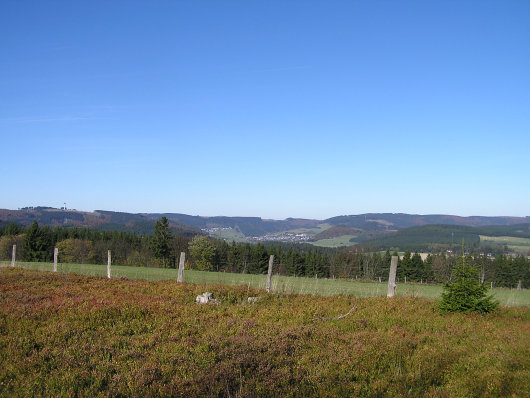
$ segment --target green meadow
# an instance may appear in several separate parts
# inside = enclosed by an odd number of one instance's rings
[[[213,237],[231,242],[234,241],[240,243],[238,242],[243,242],[243,243],[248,241],[244,234],[237,230],[233,228],[228,228],[230,229],[221,229],[218,231],[210,232],[209,235]]]
[[[352,295],[358,297],[371,297],[386,296],[388,284],[384,283],[339,279],[320,279],[301,277],[276,276],[272,277],[271,288],[272,292],[324,296]],[[238,286],[244,286],[257,289],[265,289],[267,276],[255,274],[242,274],[219,272],[211,272],[192,270],[184,270],[184,282],[194,284],[210,285],[215,284]],[[176,280],[178,271],[174,269],[122,266],[112,265],[111,277],[116,278],[139,279],[150,281]],[[398,283],[395,295],[405,297],[418,297],[430,299],[438,299],[442,292],[442,286],[413,283]],[[504,306],[525,306],[530,307],[530,290],[526,289],[520,290],[504,288],[493,288],[490,293]],[[106,276],[106,265],[84,264],[68,264],[58,263],[58,272],[65,273],[74,273],[91,276]],[[17,267],[42,271],[53,271],[53,263],[39,263],[17,262]],[[10,262],[2,261],[0,267],[8,267]]]
[[[313,242],[311,242],[314,246],[327,247],[335,248],[337,247],[348,246],[352,246],[356,245],[356,242],[352,242],[349,240],[358,236],[355,235],[344,235],[337,237],[333,238],[323,239]]]
[[[286,232],[295,233],[304,233],[313,234],[315,235],[324,231],[331,227],[331,224],[329,224],[323,223],[325,224],[320,224],[317,226],[313,228],[301,228],[293,229]]]
[[[509,236],[490,236],[480,235],[480,241],[481,245],[491,245],[496,246],[500,245],[504,246],[508,246],[509,249],[522,254],[526,255],[530,250],[530,238],[525,238]]]

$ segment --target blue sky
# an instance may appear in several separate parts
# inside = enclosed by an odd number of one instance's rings
[[[90,210],[99,209],[133,212],[178,212],[196,215],[326,218],[337,215],[376,212],[530,216],[530,1],[94,1],[7,1],[0,2],[0,135],[2,147],[0,208],[42,205]]]

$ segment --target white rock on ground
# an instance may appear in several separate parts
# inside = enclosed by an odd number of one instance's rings
[[[214,299],[213,293],[210,292],[206,292],[201,295],[197,295],[196,298],[196,303],[201,304],[208,304],[209,302],[216,301],[216,302],[218,301]]]

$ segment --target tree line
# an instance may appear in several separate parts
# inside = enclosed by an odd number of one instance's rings
[[[155,223],[153,235],[141,235],[129,232],[105,231],[93,229],[40,226],[35,222],[27,228],[14,224],[0,228],[0,259],[8,261],[11,257],[11,246],[17,244],[17,258],[26,261],[53,261],[53,247],[59,248],[59,261],[63,263],[84,263],[105,264],[108,250],[112,250],[113,264],[135,266],[176,268],[180,252],[186,252],[186,268],[209,271],[260,274],[267,273],[269,256],[274,254],[274,273],[291,276],[326,278],[342,278],[387,281],[391,257],[398,253],[384,252],[369,252],[362,248],[342,248],[338,249],[318,248],[310,245],[229,243],[202,235],[192,236],[179,234],[170,229],[167,218],[163,217]],[[530,261],[524,256],[513,257],[499,254],[493,259],[482,256],[468,256],[465,260],[477,270],[477,278],[483,283],[493,282],[495,286],[516,287],[521,279],[523,288],[530,288]],[[457,257],[444,253],[430,254],[423,260],[419,253],[406,251],[399,261],[397,277],[399,281],[431,283],[445,283],[453,280]]]

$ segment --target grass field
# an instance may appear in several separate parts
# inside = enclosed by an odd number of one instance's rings
[[[387,290],[387,283],[362,282],[340,279],[320,279],[300,277],[274,276],[271,283],[272,292],[327,296],[352,295],[359,297],[371,297],[386,296]],[[187,269],[184,273],[184,282],[189,283],[206,285],[217,284],[239,286],[246,286],[252,288],[265,289],[266,281],[266,275],[207,272]],[[151,281],[170,280],[177,280],[177,270],[172,269],[122,266],[112,266],[112,278],[142,279]],[[404,297],[419,297],[431,299],[438,299],[442,292],[442,286],[436,285],[398,283],[396,295]],[[525,306],[530,307],[530,290],[526,289],[521,290],[502,288],[495,288],[490,291],[503,306]],[[60,264],[58,266],[58,272],[71,272],[85,275],[106,277],[106,265],[82,264]],[[24,263],[18,262],[17,267],[43,271],[52,271],[53,263]],[[10,262],[0,262],[0,267],[7,267]]]
[[[230,242],[234,241],[239,243],[243,243],[248,242],[247,238],[244,235],[244,234],[239,231],[234,229],[235,228],[232,228],[228,229],[221,229],[221,230],[209,233],[209,235],[218,239],[226,240]]]
[[[202,284],[177,284],[173,281],[152,282],[140,280],[95,278],[69,273],[54,273],[2,267],[0,271],[0,397],[151,397],[155,396],[192,397],[527,397],[530,376],[530,308],[501,307],[495,314],[439,314],[435,301],[418,298],[357,298],[350,296],[328,297],[301,295],[270,294],[244,286],[209,285],[208,289],[221,301],[218,305],[197,305],[194,298],[206,290]],[[247,303],[250,296],[260,298],[253,304]]]
[[[357,244],[356,242],[350,242],[350,239],[357,237],[356,235],[344,235],[337,237],[333,238],[323,239],[313,242],[309,242],[312,244],[316,246],[325,247],[334,247],[349,246],[353,246]]]
[[[320,224],[316,227],[312,228],[299,228],[286,231],[286,232],[295,233],[304,233],[311,234],[315,235],[324,231],[331,227],[331,225],[329,224]]]
[[[530,238],[524,238],[508,236],[488,236],[480,235],[480,243],[483,245],[506,245],[510,249],[518,253],[526,255],[530,250]]]

